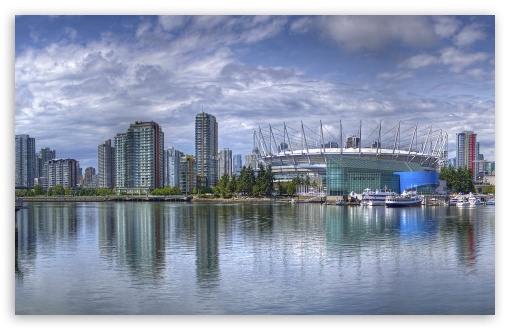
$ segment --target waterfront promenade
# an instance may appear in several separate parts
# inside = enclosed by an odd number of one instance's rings
[[[49,196],[19,197],[15,199],[26,202],[88,202],[127,201],[161,201],[182,202],[205,203],[260,203],[283,202],[310,203],[318,203],[335,204],[337,196],[325,196],[321,198],[317,196],[299,195],[293,196],[257,197],[251,197],[245,196],[230,198],[202,197],[187,195],[111,195],[107,196]],[[447,204],[450,196],[434,196],[425,196],[425,205],[430,205]],[[358,202],[347,201],[345,205],[359,205]]]
[[[166,196],[154,195],[125,195],[113,196],[108,196],[47,196],[25,197],[21,198],[25,202],[92,202],[115,201],[185,201],[183,202],[191,201],[192,196],[180,195],[170,195]]]

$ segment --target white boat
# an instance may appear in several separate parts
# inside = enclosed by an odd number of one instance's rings
[[[361,205],[376,206],[383,206],[385,205],[386,197],[390,196],[394,196],[397,195],[393,192],[387,189],[385,189],[381,191],[377,189],[373,192],[370,188],[366,188],[363,192],[361,196]]]
[[[404,191],[404,193],[400,195],[387,196],[385,202],[386,207],[400,207],[417,206],[421,206],[422,202],[422,198],[418,195],[417,195],[415,191],[410,191],[408,192]]]
[[[469,206],[470,204],[468,200],[464,198],[461,198],[457,201],[456,206],[460,207]]]
[[[345,204],[345,201],[342,199],[338,199],[335,201],[335,205],[340,206]]]
[[[470,195],[468,199],[469,204],[472,205],[479,205],[481,204],[481,200],[477,197],[471,194]]]
[[[458,198],[456,197],[452,197],[454,198],[450,198],[449,203],[450,206],[455,206],[457,204],[458,200]]]
[[[495,205],[495,199],[491,198],[486,201],[486,205]]]

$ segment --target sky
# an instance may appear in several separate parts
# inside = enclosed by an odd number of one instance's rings
[[[449,157],[455,157],[455,134],[464,131],[475,131],[484,159],[495,161],[495,15],[432,16],[424,15],[270,15],[215,15],[173,15],[169,16],[21,15],[15,17],[14,80],[15,134],[27,134],[36,139],[36,151],[48,147],[55,150],[58,158],[75,158],[83,169],[90,166],[97,168],[97,147],[104,141],[125,132],[134,121],[155,121],[163,128],[166,148],[173,147],[187,154],[194,155],[194,117],[202,111],[216,116],[219,127],[219,149],[228,148],[235,154],[246,155],[253,149],[253,132],[262,128],[287,126],[299,129],[302,123],[312,129],[318,129],[321,123],[337,133],[341,122],[346,134],[355,134],[361,120],[363,129],[372,130],[381,122],[383,132],[399,123],[448,132]]]
[[[0,33],[4,51],[0,53],[3,74],[2,87],[4,107],[1,135],[12,161],[0,163],[0,172],[11,185],[2,190],[6,211],[13,197],[14,149],[13,134],[28,134],[36,139],[36,149],[50,147],[57,150],[57,156],[74,158],[80,161],[82,168],[97,167],[97,145],[128,128],[135,120],[154,120],[164,127],[166,148],[171,145],[193,154],[193,118],[202,110],[215,115],[220,124],[220,148],[227,147],[241,154],[251,151],[253,130],[270,125],[300,125],[301,120],[311,127],[319,122],[335,125],[341,117],[345,129],[356,128],[363,119],[363,127],[382,119],[384,127],[401,121],[444,127],[449,133],[449,151],[454,151],[454,134],[467,129],[477,132],[484,158],[497,161],[500,168],[506,164],[505,152],[495,153],[495,139],[502,141],[508,118],[504,110],[508,106],[506,89],[508,48],[509,17],[505,2],[498,0],[471,0],[388,1],[372,0],[340,1],[320,0],[295,2],[259,0],[255,2],[220,0],[159,1],[149,0],[118,3],[93,0],[78,2],[19,0],[3,3]],[[507,306],[508,268],[504,253],[497,253],[496,298],[497,312],[495,317],[415,318],[385,317],[386,325],[381,318],[249,318],[250,324],[279,328],[291,324],[298,327],[315,326],[336,330],[339,322],[365,327],[381,326],[401,329],[461,326],[468,329],[504,328],[509,314],[500,312]],[[270,15],[269,19],[249,17],[205,22],[197,17],[171,21],[155,17],[121,18],[114,22],[85,22],[79,17],[31,17],[16,19],[17,15],[148,14],[205,15]],[[41,318],[22,321],[14,316],[14,278],[9,267],[4,267],[4,293],[2,320],[19,329],[41,325]],[[171,318],[171,322],[187,326],[195,322],[223,329],[245,327],[247,320]],[[346,15],[466,15],[439,17],[422,16],[415,20],[380,18],[367,21],[367,17],[273,17],[277,15]],[[116,318],[80,318],[81,327],[103,327],[124,322]],[[7,260],[13,255],[12,222],[4,221],[3,240]],[[507,250],[507,221],[498,221],[497,250]],[[54,328],[66,329],[77,324],[51,317],[44,319]],[[146,324],[146,319],[129,318],[129,326]],[[507,183],[505,171],[499,171],[497,182]],[[498,207],[496,218],[504,220],[504,208]],[[498,198],[505,201],[506,189],[498,189]],[[498,83],[497,108],[495,104],[495,77]],[[495,49],[499,56],[495,75]]]

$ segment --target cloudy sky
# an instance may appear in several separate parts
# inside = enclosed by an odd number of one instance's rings
[[[97,146],[123,132],[135,121],[155,121],[162,126],[165,136],[165,149],[172,146],[188,154],[194,154],[194,117],[203,111],[214,115],[219,123],[219,146],[244,155],[252,151],[254,130],[286,126],[300,128],[301,122],[311,128],[318,127],[321,122],[337,132],[340,119],[347,134],[356,133],[361,119],[365,128],[372,131],[381,120],[383,129],[394,127],[396,123],[447,130],[450,156],[455,156],[455,133],[467,130],[476,132],[481,152],[487,160],[495,160],[495,17],[491,15],[439,16],[335,16],[270,15],[266,16],[55,16],[38,15],[15,17],[14,99],[15,113],[15,134],[28,134],[36,139],[36,150],[47,147],[57,150],[57,157],[78,159],[82,168],[97,167]]]

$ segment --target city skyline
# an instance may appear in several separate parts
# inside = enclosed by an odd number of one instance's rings
[[[495,161],[495,28],[494,15],[475,16],[142,16],[18,16],[15,23],[15,134],[28,134],[37,140],[36,150],[46,147],[57,150],[59,157],[78,159],[82,168],[98,166],[97,145],[121,132],[131,123],[137,121],[159,122],[165,134],[164,148],[173,147],[187,154],[194,155],[194,115],[203,111],[215,116],[219,124],[219,149],[228,148],[236,154],[251,153],[253,130],[267,129],[268,125],[285,124],[298,127],[301,120],[318,127],[320,121],[337,132],[340,119],[344,127],[357,127],[360,120],[367,126],[374,126],[380,121],[393,124],[398,121],[440,127],[449,133],[449,158],[455,157],[455,132],[477,131],[480,150],[486,160]]]

